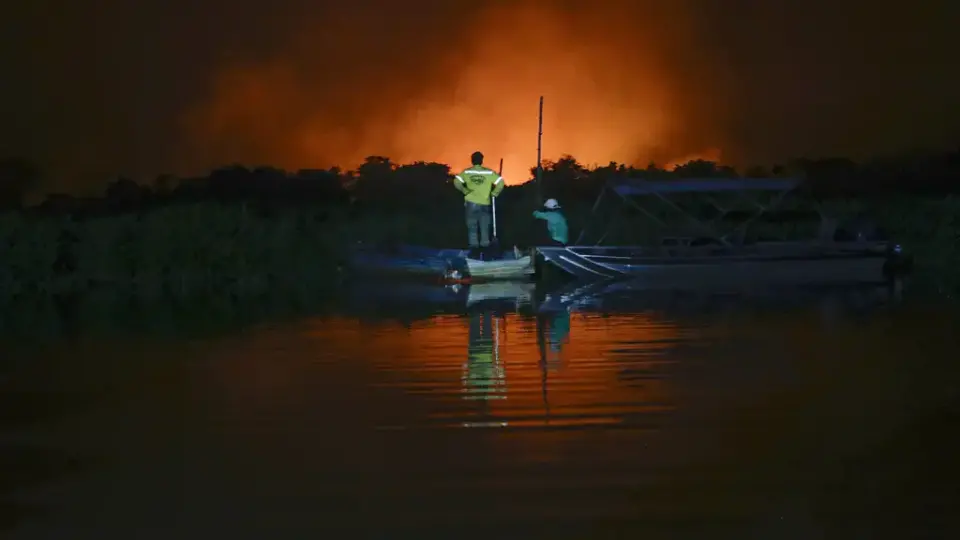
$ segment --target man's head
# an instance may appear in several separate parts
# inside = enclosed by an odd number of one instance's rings
[[[476,150],[471,156],[471,163],[475,166],[479,166],[483,164],[484,157],[482,153]]]

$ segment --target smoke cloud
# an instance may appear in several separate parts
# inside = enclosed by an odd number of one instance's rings
[[[3,3],[0,30],[4,83],[0,89],[0,155],[31,158],[47,173],[43,190],[98,191],[118,174],[148,182],[161,173],[196,174],[230,162],[287,168],[355,167],[368,155],[382,155],[399,162],[432,159],[463,167],[472,151],[481,149],[493,166],[503,156],[509,181],[521,181],[535,164],[538,98],[545,96],[543,156],[552,160],[568,152],[587,164],[611,161],[667,164],[701,156],[737,166],[769,165],[800,157],[845,156],[858,159],[915,148],[955,148],[960,132],[955,36],[960,3],[920,0],[907,8],[862,0],[785,2],[753,0],[483,0],[472,3],[434,0],[272,0],[268,2],[249,0],[74,0],[68,3],[38,0]]]
[[[312,22],[287,35],[272,55],[255,61],[225,62],[212,75],[209,94],[191,106],[181,119],[193,166],[203,169],[229,162],[276,165],[286,168],[355,167],[368,155],[386,156],[396,162],[437,161],[458,167],[467,165],[470,152],[481,150],[492,167],[503,157],[508,183],[525,182],[536,163],[538,99],[544,95],[543,158],[552,160],[569,153],[586,164],[668,162],[683,157],[720,157],[721,142],[703,126],[722,100],[705,100],[691,85],[691,76],[710,78],[713,98],[723,93],[723,74],[697,51],[695,19],[685,9],[684,2],[646,1],[613,4],[573,2],[478,2],[473,9],[421,5],[421,16],[411,17],[409,3],[374,10],[365,5],[309,18]]]

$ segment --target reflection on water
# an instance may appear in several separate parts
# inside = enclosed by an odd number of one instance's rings
[[[469,315],[469,339],[467,349],[467,356],[463,381],[465,394],[463,399],[502,399],[506,398],[504,366],[500,356],[500,318],[489,312],[481,312]]]
[[[14,429],[21,430],[40,422],[48,422],[65,414],[67,407],[80,408],[84,402],[74,399],[65,399],[61,396],[23,391],[8,383],[0,385],[0,472],[0,532],[10,528],[25,516],[37,516],[41,508],[11,499],[7,496],[15,491],[65,477],[80,470],[82,459],[63,451],[5,437],[6,433]]]
[[[628,291],[623,289],[536,291],[526,284],[455,288],[429,286],[353,285],[335,305],[272,308],[271,316],[234,315],[200,333],[171,307],[160,324],[141,305],[138,319],[128,311],[123,332],[83,319],[97,310],[77,304],[58,337],[32,341],[22,328],[6,337],[0,382],[24,390],[1,405],[34,414],[0,414],[0,465],[22,471],[0,482],[11,538],[174,538],[221,534],[233,538],[297,538],[328,533],[351,538],[414,534],[420,537],[614,538],[843,538],[916,537],[920,526],[940,537],[953,528],[957,446],[948,435],[957,419],[957,320],[952,313],[886,303],[882,294],[709,296]],[[220,304],[255,313],[241,298]]]

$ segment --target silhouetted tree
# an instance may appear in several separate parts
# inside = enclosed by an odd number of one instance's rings
[[[139,209],[142,205],[150,197],[150,189],[140,185],[128,178],[121,177],[107,185],[105,193],[109,207],[117,209]]]
[[[572,156],[567,153],[558,160],[550,165],[551,176],[559,180],[562,179],[573,180],[585,178],[587,175],[587,169]]]
[[[0,210],[7,210],[21,207],[26,196],[30,191],[38,186],[41,175],[40,168],[30,161],[22,158],[8,158],[0,160]]]
[[[744,173],[744,177],[749,178],[767,178],[773,175],[767,171],[767,169],[761,166],[754,166],[746,169]]]
[[[360,177],[360,181],[373,181],[384,180],[390,178],[391,174],[396,168],[388,157],[376,156],[370,156],[365,159],[364,163],[359,166],[357,170]]]
[[[177,180],[173,175],[165,174],[155,178],[152,183],[152,189],[154,193],[160,196],[167,196],[173,191],[176,186]]]
[[[647,163],[647,165],[639,175],[646,179],[656,180],[674,177],[674,172],[665,170],[653,162]],[[632,171],[628,168],[624,168],[626,169],[621,171],[621,174],[626,174],[632,177]]]
[[[724,177],[736,177],[737,173],[732,167],[719,165],[715,162],[703,160],[694,160],[687,163],[676,166],[673,171],[675,177],[680,177],[703,178]]]
[[[204,177],[179,179],[166,175],[154,179],[151,186],[141,186],[127,178],[118,178],[107,186],[103,197],[90,199],[54,194],[48,196],[35,210],[47,214],[97,215],[140,211],[160,205],[209,200],[254,202],[262,210],[268,207],[279,212],[281,206],[336,205],[350,206],[352,216],[364,212],[434,215],[435,210],[456,212],[459,195],[450,185],[450,167],[442,163],[420,162],[399,165],[382,156],[370,156],[354,170],[330,169],[303,169],[293,173],[266,166],[250,168],[238,164],[217,168]],[[749,167],[743,174],[748,177],[802,176],[807,179],[807,193],[822,196],[904,193],[947,194],[960,187],[960,151],[900,154],[858,164],[847,158],[802,159],[769,168]],[[727,177],[738,175],[734,168],[703,160],[695,160],[666,171],[652,162],[643,169],[615,162],[588,168],[571,156],[566,155],[555,161],[544,161],[543,196],[562,199],[564,205],[592,204],[602,185],[616,178],[668,179],[690,177]],[[28,191],[38,184],[40,173],[36,166],[23,159],[0,160],[0,208],[8,209],[20,207]],[[503,196],[505,212],[536,205],[536,185],[512,186]]]

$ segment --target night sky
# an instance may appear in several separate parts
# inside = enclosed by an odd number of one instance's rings
[[[545,95],[544,158],[570,153],[586,163],[672,161],[702,156],[738,165],[774,163],[801,156],[847,155],[854,158],[918,147],[955,147],[960,142],[958,2],[922,0],[901,3],[852,0],[797,0],[465,1],[172,0],[10,0],[0,7],[2,81],[0,156],[27,156],[49,173],[48,189],[97,190],[114,174],[147,181],[161,173],[195,174],[225,163],[268,164],[291,169],[357,165],[367,154],[387,155],[396,161],[435,160],[463,167],[472,151],[480,148],[493,160],[504,157],[507,178],[516,183],[535,162],[538,96]]]

